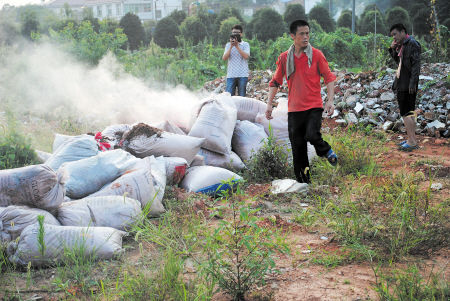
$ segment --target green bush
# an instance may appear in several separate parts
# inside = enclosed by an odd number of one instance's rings
[[[328,9],[327,9],[320,5],[315,5],[310,11],[308,17],[309,20],[316,20],[320,25],[323,29],[324,31],[329,32],[333,32],[335,28],[335,24],[329,13]]]
[[[196,45],[200,42],[204,40],[207,32],[205,26],[197,16],[190,16],[185,19],[182,23],[180,27],[183,38],[187,41],[188,41],[194,45]]]
[[[14,131],[8,131],[4,136],[0,136],[0,169],[9,169],[16,168],[39,163],[37,156],[35,152],[32,148],[29,140],[22,135]],[[2,130],[0,127],[0,131]]]
[[[342,11],[340,16],[337,21],[337,26],[351,29],[352,27],[352,12],[349,10],[345,10],[343,11]]]
[[[128,47],[131,51],[136,50],[141,46],[145,39],[145,33],[141,21],[137,15],[131,13],[127,13],[126,15],[122,17],[119,23],[121,28],[122,28],[128,39]]]
[[[282,36],[284,32],[287,32],[287,28],[280,14],[274,10],[270,8],[262,8],[254,18],[254,21],[252,23],[252,31],[253,37],[257,38],[261,41],[266,42],[270,40],[275,40],[279,37]]]
[[[160,46],[166,48],[174,48],[178,46],[178,42],[177,41],[176,36],[180,35],[180,30],[177,24],[173,19],[169,17],[165,17],[158,22],[155,28],[153,38],[155,43]]]
[[[412,32],[410,17],[408,13],[408,11],[401,7],[397,6],[391,8],[386,12],[385,23],[389,28],[388,29],[393,25],[398,23],[402,23],[406,28],[408,33]]]
[[[250,160],[246,162],[247,168],[244,173],[244,176],[246,180],[253,182],[261,183],[293,176],[293,171],[292,167],[289,163],[288,154],[289,150],[287,150],[276,141],[273,135],[272,129],[270,127],[270,133],[268,138],[264,140],[263,146],[252,156]]]
[[[299,19],[303,20],[307,20],[307,15],[306,17],[305,9],[303,5],[296,3],[298,4],[288,4],[284,13],[283,18],[287,26],[289,27],[292,22]]]

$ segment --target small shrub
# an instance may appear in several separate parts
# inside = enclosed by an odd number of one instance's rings
[[[251,158],[246,164],[248,169],[244,172],[244,177],[249,181],[259,182],[259,183],[293,176],[293,169],[289,162],[287,150],[276,141],[270,126],[269,130],[270,132],[268,138],[264,141],[263,145]]]
[[[10,125],[10,129],[6,132],[4,136],[0,136],[0,170],[5,169],[9,169],[21,167],[34,164],[38,164],[38,159],[36,154],[32,148],[29,139],[20,134],[15,130],[15,126],[12,121],[9,121]],[[0,132],[2,129],[0,126]]]
[[[222,220],[216,229],[211,229],[209,234],[205,238],[206,242],[204,248],[207,258],[202,267],[203,272],[208,277],[214,279],[217,283],[220,289],[232,296],[233,300],[244,300],[245,294],[251,290],[254,286],[264,282],[264,278],[266,274],[274,271],[275,263],[273,258],[276,252],[287,252],[288,248],[283,238],[271,230],[259,226],[256,214],[258,210],[254,209],[247,205],[242,201],[242,194],[238,186],[235,196],[225,196],[223,200],[224,205],[228,205],[231,212],[231,218]]]

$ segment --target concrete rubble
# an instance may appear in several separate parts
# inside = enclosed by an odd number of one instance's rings
[[[332,117],[337,123],[343,125],[359,123],[365,125],[371,125],[382,130],[405,133],[405,129],[399,113],[396,97],[391,88],[395,74],[395,70],[384,67],[378,72],[372,71],[357,73],[342,71],[336,71],[337,79],[335,90],[335,101],[336,109]],[[450,63],[424,63],[421,68],[421,74],[419,78],[419,88],[416,103],[417,125],[417,134],[433,137],[450,137]],[[247,86],[247,97],[267,101],[268,89],[268,84],[271,79],[273,72],[268,70],[266,71],[252,71]],[[221,93],[225,91],[226,78],[219,78],[205,84],[203,89],[209,92]],[[276,95],[276,99],[280,97],[287,97],[287,84],[285,83]],[[326,100],[326,90],[322,87],[322,98]]]

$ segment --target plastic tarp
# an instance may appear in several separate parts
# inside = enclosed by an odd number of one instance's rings
[[[216,195],[217,193],[225,191],[231,188],[229,184],[233,186],[243,178],[233,172],[226,169],[217,167],[209,166],[198,166],[189,168],[185,177],[179,185],[187,191],[197,192],[206,194],[211,195]],[[228,184],[224,184],[225,181]]]
[[[112,259],[123,252],[122,245],[122,237],[127,233],[116,229],[108,227],[84,227],[62,226],[43,224],[44,236],[43,238],[45,249],[43,250],[38,241],[39,233],[39,223],[34,224],[26,227],[22,232],[18,242],[9,242],[7,249],[7,254],[10,261],[15,264],[26,266],[30,261],[32,266],[36,267],[54,265],[60,263],[64,259],[65,253],[70,252],[83,253],[83,255],[91,259],[104,260]]]
[[[139,162],[114,181],[104,186],[101,190],[90,195],[90,197],[99,196],[125,196],[139,201],[143,209],[147,204],[151,202],[149,211],[149,215],[155,217],[166,211],[162,203],[162,198],[157,197],[157,191],[162,188],[155,188],[151,165],[153,161],[152,162],[151,156],[143,159],[139,159]],[[153,173],[157,173],[157,171],[153,171]]]
[[[83,135],[83,136],[73,137],[69,139],[65,140],[65,142],[59,146],[45,163],[56,171],[63,163],[76,161],[94,156],[98,154],[98,146],[93,136]]]
[[[198,154],[203,156],[205,165],[219,167],[231,170],[240,170],[245,168],[245,165],[237,154],[232,151],[228,154],[225,155],[210,151],[205,149],[201,149]]]
[[[259,124],[255,124],[249,121],[246,120],[242,121],[237,121],[232,140],[232,145],[233,149],[244,162],[250,159],[252,155],[256,153],[263,145],[264,141],[268,137],[263,126]]]
[[[56,173],[53,169],[45,165],[33,165],[20,168],[5,170],[0,170],[0,206],[5,207],[11,205],[25,205],[50,211],[57,208],[64,201],[64,181],[61,175]]]
[[[67,196],[73,199],[79,199],[87,196],[101,189],[104,185],[113,181],[123,174],[135,164],[136,164],[138,159],[129,153],[120,149],[100,153],[96,156],[72,162],[69,162],[62,165],[58,172],[59,173],[63,174],[66,179],[65,187]]]
[[[44,223],[56,225],[60,225],[59,221],[50,213],[44,210],[35,208],[31,208],[26,206],[9,206],[0,211],[0,241],[7,242],[14,240],[19,237],[23,230],[28,226],[37,222],[38,222],[38,216],[40,215],[44,217]]]
[[[217,96],[216,98],[212,98],[204,101],[200,107],[198,116],[191,129],[188,136],[194,136],[207,139],[201,147],[221,154],[229,154],[231,151],[231,141],[237,118],[237,111],[230,97],[226,98]]]
[[[134,199],[122,196],[94,196],[75,201],[62,203],[58,209],[58,213],[57,217],[62,226],[111,227],[119,230],[123,230],[139,218],[142,212],[140,202]]]

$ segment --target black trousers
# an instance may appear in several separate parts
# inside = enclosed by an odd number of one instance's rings
[[[322,123],[322,116],[323,108],[314,108],[306,111],[294,112],[288,112],[288,124],[289,138],[291,143],[293,158],[294,170],[297,181],[303,183],[310,183],[310,172],[307,149],[307,142],[310,142],[314,146],[318,156],[325,156],[331,148],[327,142],[323,140],[320,132]]]

